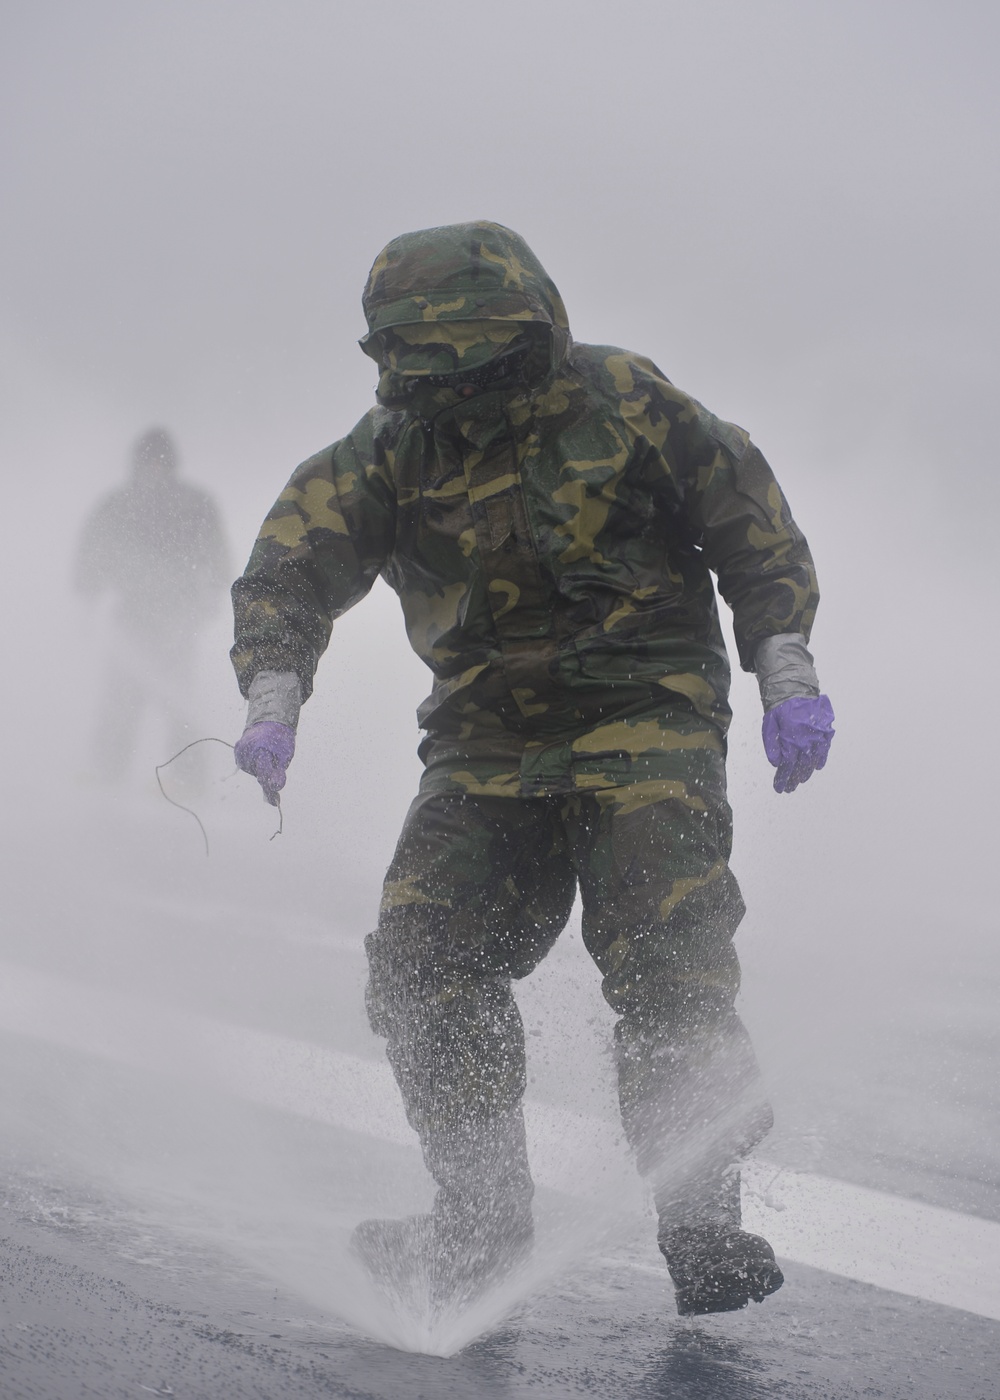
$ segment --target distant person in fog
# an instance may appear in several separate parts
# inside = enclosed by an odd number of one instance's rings
[[[100,775],[112,781],[127,774],[144,712],[156,711],[167,725],[166,742],[173,752],[189,740],[185,715],[196,664],[199,634],[219,608],[230,579],[230,558],[218,510],[208,493],[177,478],[177,448],[168,431],[158,427],[146,431],[134,444],[130,482],[101,499],[86,522],[76,560],[77,591],[90,599],[109,593],[115,600],[115,637],[108,663],[95,740],[95,758]]]

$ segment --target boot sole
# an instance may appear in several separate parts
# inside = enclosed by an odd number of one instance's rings
[[[779,1267],[775,1265],[765,1271],[760,1271],[751,1275],[734,1276],[728,1288],[724,1285],[713,1289],[711,1296],[699,1291],[686,1292],[678,1290],[676,1294],[677,1313],[681,1316],[692,1316],[743,1310],[752,1301],[760,1303],[783,1285],[784,1277]]]

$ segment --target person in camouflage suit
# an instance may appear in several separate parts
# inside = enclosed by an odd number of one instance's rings
[[[818,597],[810,551],[765,460],[742,429],[720,420],[669,382],[651,361],[616,348],[573,343],[560,294],[522,238],[498,224],[483,222],[424,230],[394,239],[375,261],[363,297],[368,332],[360,345],[379,365],[378,401],[350,434],[300,466],[264,522],[244,575],[235,585],[234,666],[250,712],[236,757],[275,803],[294,749],[294,726],[335,619],[360,600],[380,574],[399,595],[411,644],[435,675],[432,693],[420,708],[422,779],[385,881],[377,930],[368,937],[368,1003],[438,1190],[430,1216],[362,1224],[357,1249],[377,1272],[423,1250],[453,1295],[478,1287],[516,1262],[530,1246],[532,1186],[523,1129],[524,1036],[511,985],[537,966],[566,924],[578,888],[583,902],[583,936],[613,1011],[622,1123],[659,1210],[659,1237],[683,1313],[735,1309],[776,1290],[783,1278],[767,1243],[740,1229],[738,1164],[772,1123],[753,1052],[734,1007],[740,972],[732,940],[745,908],[728,863],[732,840],[725,771],[730,674],[711,575],[732,610],[741,665],[758,673],[765,709],[765,739],[779,791],[790,791],[825,762],[833,721],[806,647]]]

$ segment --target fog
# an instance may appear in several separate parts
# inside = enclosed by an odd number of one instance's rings
[[[352,1305],[343,1278],[308,1254],[374,1205],[405,1206],[429,1189],[404,1138],[359,1166],[319,1105],[296,1117],[294,1070],[269,1098],[177,1064],[198,1020],[382,1062],[364,1020],[362,938],[373,925],[381,879],[419,775],[414,712],[430,681],[407,648],[395,598],[382,586],[338,625],[302,718],[279,837],[255,786],[215,747],[200,787],[172,765],[163,784],[198,810],[211,842],[207,860],[195,822],[163,801],[152,772],[174,749],[154,715],[143,726],[127,779],[113,788],[96,780],[90,748],[114,626],[108,607],[73,592],[73,563],[87,512],[126,477],[132,441],[154,423],[175,435],[184,478],[212,493],[240,568],[263,516],[297,462],[347,432],[372,402],[375,367],[359,352],[361,285],[380,246],[403,230],[480,217],[504,222],[526,237],[562,291],[575,337],[642,352],[713,411],[746,427],[768,457],[814,550],[823,595],[812,648],[839,721],[829,767],[789,798],[772,793],[753,677],[736,675],[730,770],[738,873],[750,911],[737,940],[745,975],[741,1006],[765,1066],[778,1123],[765,1151],[771,1160],[1000,1221],[998,950],[994,868],[997,659],[993,527],[1000,502],[996,438],[998,183],[997,7],[984,3],[628,3],[286,3],[50,4],[4,5],[0,100],[6,206],[2,287],[4,582],[4,882],[3,1121],[8,1151],[170,1206],[176,1221],[213,1220],[214,1235],[320,1307],[408,1346],[423,1343]],[[608,1017],[573,932],[522,990],[535,1102],[612,1121]],[[205,632],[189,700],[189,737],[238,738],[244,709],[228,664],[229,622],[223,600]],[[608,1230],[633,1205],[616,1160],[600,1199]],[[79,990],[79,1023],[51,1003],[65,985]],[[102,1051],[94,1039],[119,1018],[119,1037]],[[259,1122],[246,1098],[275,1111]]]

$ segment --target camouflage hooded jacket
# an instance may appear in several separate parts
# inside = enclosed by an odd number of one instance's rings
[[[407,234],[389,244],[373,265],[363,302],[370,332],[360,344],[381,366],[377,403],[348,436],[300,465],[270,512],[234,594],[237,634],[232,658],[243,693],[260,670],[296,671],[306,698],[334,620],[361,599],[380,574],[399,595],[411,645],[434,673],[434,689],[419,711],[425,789],[540,796],[666,778],[678,745],[725,742],[729,672],[710,571],[733,612],[741,663],[751,670],[757,644],[776,633],[809,633],[818,596],[810,553],[767,463],[742,429],[721,421],[670,383],[650,361],[615,348],[573,344],[560,294],[523,240],[501,225],[475,222]]]

